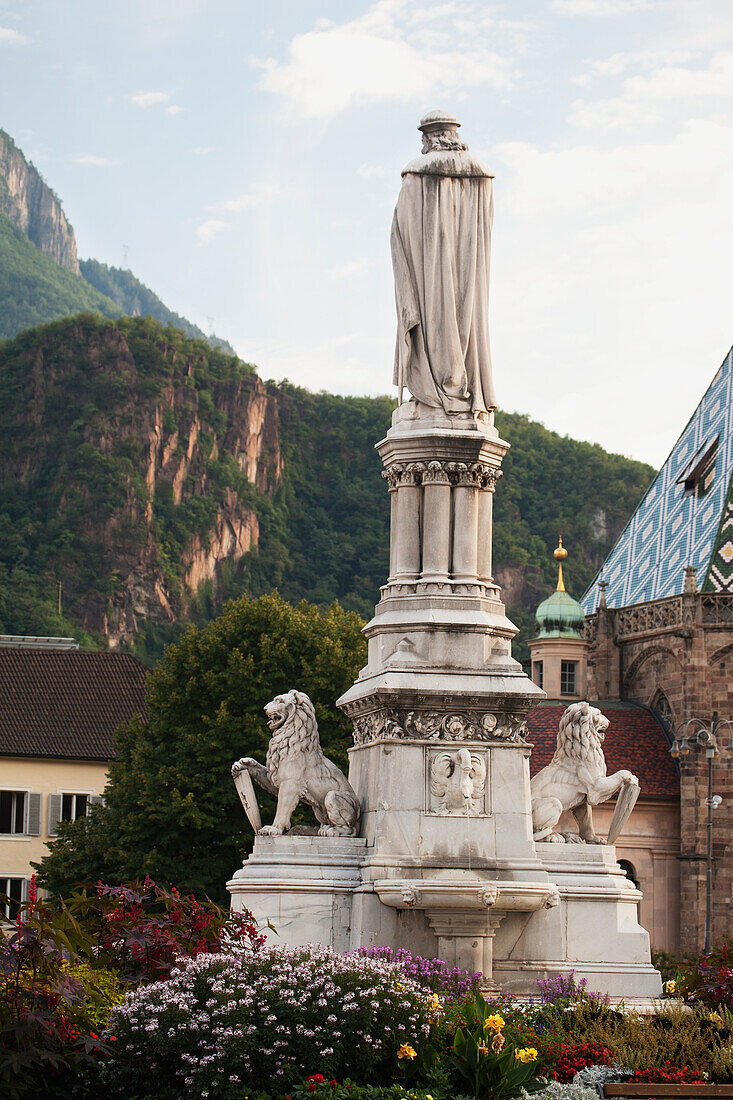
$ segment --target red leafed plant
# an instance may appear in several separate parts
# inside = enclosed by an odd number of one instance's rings
[[[193,895],[183,898],[175,887],[164,889],[147,877],[144,881],[117,886],[98,884],[95,891],[82,890],[73,895],[67,903],[68,910],[84,929],[93,942],[95,955],[102,965],[117,971],[125,982],[136,983],[166,978],[179,956],[194,957],[202,953],[218,953],[234,943],[256,948],[264,942],[249,913],[229,914],[208,899],[200,903]]]

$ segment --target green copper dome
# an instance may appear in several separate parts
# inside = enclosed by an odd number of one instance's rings
[[[560,538],[558,547],[553,554],[559,565],[557,590],[540,604],[536,613],[538,632],[537,637],[581,637],[585,618],[585,612],[583,606],[566,592],[563,577],[562,563],[567,557],[567,552],[562,545],[562,538]]]
[[[556,591],[539,605],[536,614],[538,630],[537,637],[580,637],[585,619],[585,611],[581,604],[570,596],[566,591]]]

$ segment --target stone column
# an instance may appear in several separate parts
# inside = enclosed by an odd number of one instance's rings
[[[488,584],[493,582],[492,569],[493,497],[497,482],[502,471],[484,465],[481,477],[481,486],[478,499],[478,578],[481,583]]]
[[[391,536],[391,545],[393,556],[392,582],[400,584],[413,583],[419,578],[421,564],[420,514],[421,482],[425,464],[415,462],[406,466],[397,474],[396,493],[396,503],[392,510],[394,525]]]
[[[438,939],[438,955],[450,966],[456,966],[471,972],[482,972],[484,979],[481,985],[484,992],[496,990],[493,978],[493,940],[500,923],[506,914],[502,912],[490,913],[483,911],[457,908],[451,911],[428,911],[428,920]]]
[[[400,463],[395,463],[382,472],[382,476],[387,482],[390,495],[390,555],[388,583],[392,582],[396,571],[397,559],[398,500],[397,489],[404,468]]]
[[[477,584],[478,554],[478,464],[450,463],[451,471],[456,480],[453,489],[454,510],[453,519],[453,544],[452,579],[454,583]]]
[[[451,489],[449,477],[444,463],[434,460],[427,464],[423,477],[423,536],[422,559],[422,580],[426,582],[444,583],[449,580],[451,544]]]

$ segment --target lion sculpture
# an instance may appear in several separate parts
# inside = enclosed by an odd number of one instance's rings
[[[274,699],[264,707],[272,733],[264,767],[251,757],[242,758],[231,767],[234,779],[243,771],[248,771],[254,781],[277,798],[277,808],[273,825],[262,827],[259,835],[281,835],[290,829],[291,816],[301,801],[311,806],[320,825],[318,836],[356,836],[361,807],[356,794],[339,768],[324,756],[320,744],[317,722],[313,704],[305,693],[293,690]]]
[[[628,817],[639,793],[639,779],[629,771],[621,770],[608,777],[602,745],[609,722],[600,710],[584,702],[577,702],[567,707],[559,723],[556,751],[550,764],[538,772],[530,782],[534,841],[606,843],[594,833],[591,808],[621,792],[607,842],[612,843]],[[563,812],[570,810],[578,823],[578,833],[559,833],[554,830]]]

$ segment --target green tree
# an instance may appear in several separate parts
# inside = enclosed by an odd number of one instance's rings
[[[149,678],[149,715],[120,728],[104,805],[88,817],[63,826],[50,854],[39,865],[39,883],[57,894],[67,892],[75,883],[133,879],[149,873],[155,880],[224,901],[226,884],[251,844],[252,831],[240,806],[229,770],[234,759],[250,754],[264,761],[269,735],[262,707],[276,695],[294,688],[307,692],[314,704],[324,751],[346,771],[348,724],[334,702],[352,684],[366,657],[361,618],[335,604],[322,611],[304,601],[294,608],[274,592],[254,600],[246,597],[233,601],[204,630],[192,626],[178,643],[168,647],[161,662]],[[273,800],[263,793],[263,817],[274,813]],[[312,822],[305,807],[302,820]]]

